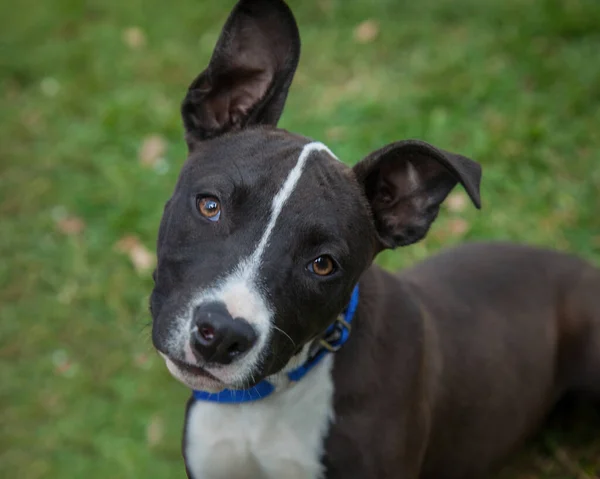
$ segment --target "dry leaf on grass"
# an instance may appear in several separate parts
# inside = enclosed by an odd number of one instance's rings
[[[439,243],[444,243],[454,238],[464,236],[470,229],[470,223],[462,218],[452,218],[448,219],[444,219],[437,222],[435,226],[427,237]]]
[[[77,369],[76,365],[69,357],[67,352],[63,349],[59,349],[54,351],[52,355],[52,362],[54,366],[54,370],[56,374],[66,377],[73,377],[75,374]]]
[[[164,435],[164,422],[160,416],[154,415],[150,420],[147,426],[146,430],[146,434],[147,442],[150,447],[154,447],[160,443]]]
[[[78,284],[74,282],[68,282],[63,285],[57,296],[58,301],[62,304],[70,304],[76,296],[78,289]]]
[[[345,135],[346,131],[346,129],[342,126],[335,126],[328,128],[325,132],[326,138],[330,141],[343,139]]]
[[[374,20],[366,20],[357,26],[354,31],[354,38],[356,42],[362,44],[369,43],[375,40],[379,33],[379,24]]]
[[[445,204],[448,210],[454,213],[459,213],[464,211],[468,204],[468,200],[465,194],[461,191],[457,191],[450,194],[446,200]]]
[[[166,151],[167,143],[163,137],[157,134],[153,134],[146,137],[143,141],[139,150],[138,155],[139,161],[143,166],[152,168],[156,167],[161,160]]]
[[[461,236],[465,234],[469,229],[469,223],[465,220],[461,218],[455,218],[448,221],[448,229],[452,236]]]
[[[577,462],[578,461],[574,460],[564,448],[556,448],[554,451],[554,456],[558,463],[572,476],[577,479],[594,479],[594,477],[586,473]]]
[[[149,355],[145,353],[139,353],[134,356],[134,363],[136,367],[146,370],[150,368],[151,364],[151,361]]]
[[[31,130],[38,131],[45,127],[42,114],[38,111],[31,110],[23,112],[20,116],[20,120],[23,125],[27,128]]]
[[[66,215],[56,220],[56,225],[58,230],[62,233],[68,236],[75,236],[81,234],[85,228],[85,224],[83,220],[79,217],[70,215]]]
[[[321,12],[326,13],[331,13],[333,9],[334,5],[332,0],[317,0],[317,6]]]
[[[42,405],[49,413],[57,414],[64,410],[65,406],[63,398],[58,394],[45,392],[43,398]]]
[[[123,35],[123,40],[126,45],[132,49],[138,49],[143,48],[146,44],[146,37],[143,31],[138,27],[134,26],[128,28],[124,30]]]
[[[136,236],[132,235],[127,235],[118,241],[115,246],[117,250],[128,255],[134,267],[138,273],[145,273],[149,271],[154,267],[155,261],[154,255],[146,248]]]
[[[40,84],[40,88],[43,94],[49,97],[55,97],[60,90],[60,83],[55,78],[51,77],[46,77],[41,80]]]

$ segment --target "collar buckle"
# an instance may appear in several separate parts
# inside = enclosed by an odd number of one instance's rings
[[[324,337],[319,342],[320,346],[324,349],[330,352],[337,352],[347,340],[351,331],[351,325],[345,318],[343,314],[340,314],[335,321],[327,330]]]

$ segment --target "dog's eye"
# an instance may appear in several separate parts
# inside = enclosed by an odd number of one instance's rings
[[[199,196],[196,200],[196,205],[198,210],[201,215],[205,217],[211,221],[218,221],[221,211],[221,206],[217,198],[210,196]]]
[[[320,276],[327,276],[331,274],[335,271],[335,265],[334,261],[329,255],[324,255],[320,256],[314,260],[307,266],[310,271]]]

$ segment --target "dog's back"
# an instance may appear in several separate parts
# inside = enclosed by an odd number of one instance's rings
[[[474,243],[450,249],[401,273],[400,277],[412,285],[420,300],[426,321],[431,321],[437,344],[433,371],[435,388],[430,440],[426,455],[424,477],[438,477],[441,470],[447,475],[449,468],[468,471],[473,466],[473,478],[478,476],[477,464],[493,463],[515,446],[515,438],[525,438],[542,420],[557,399],[568,390],[584,390],[600,394],[600,271],[576,257],[553,251],[506,243]]]

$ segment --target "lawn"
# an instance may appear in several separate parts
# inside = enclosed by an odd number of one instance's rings
[[[179,446],[186,389],[170,377],[151,347],[147,301],[151,286],[152,253],[160,217],[186,153],[178,110],[187,85],[204,66],[233,1],[82,0],[25,1],[0,3],[0,372],[0,476],[14,478],[159,478],[184,476]],[[396,269],[421,259],[448,245],[479,239],[507,239],[572,251],[600,265],[600,7],[598,0],[377,0],[292,0],[303,39],[303,53],[281,126],[325,142],[350,165],[370,151],[394,140],[415,137],[474,158],[483,164],[482,211],[469,207],[458,189],[423,243],[381,255],[380,264]],[[509,478],[592,478],[600,475],[600,417],[592,411],[578,411],[576,420],[560,422],[537,439],[503,476]]]

